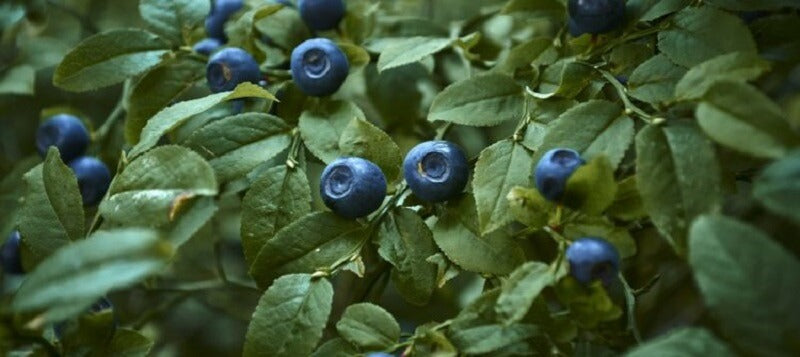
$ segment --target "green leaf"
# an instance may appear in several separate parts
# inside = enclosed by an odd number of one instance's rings
[[[19,217],[19,228],[24,246],[30,251],[34,264],[39,262],[67,243],[84,238],[84,212],[80,193],[77,181],[71,169],[62,162],[58,150],[51,146],[43,164],[35,167],[25,174],[24,179],[26,187],[24,202]]]
[[[595,281],[588,286],[580,283],[570,276],[564,279],[560,279],[554,288],[559,300],[566,308],[570,316],[580,327],[592,329],[602,322],[616,320],[622,315],[622,311],[613,301],[600,281]]]
[[[537,93],[530,91],[528,92],[538,99],[547,99],[552,97],[569,98],[573,98],[589,85],[593,78],[595,72],[591,67],[584,64],[565,59],[547,67],[541,75],[541,83],[538,90],[546,93]]]
[[[366,117],[359,107],[352,102],[344,101],[334,101],[322,100],[318,104],[304,111],[300,117],[298,127],[306,147],[318,158],[327,164],[342,156],[342,152],[339,146],[340,139],[345,130],[353,119],[366,120]]]
[[[71,91],[82,92],[107,86],[121,82],[130,77],[140,74],[157,65],[168,51],[169,44],[159,37],[149,32],[138,29],[119,29],[94,35],[86,39],[66,55],[55,71],[53,77],[53,83],[60,88]]]
[[[553,39],[545,37],[539,37],[511,48],[506,56],[497,62],[493,70],[513,76],[517,69],[528,68],[541,64],[550,64],[557,59],[557,53],[553,45]]]
[[[379,247],[378,251],[381,257],[393,266],[391,278],[395,286],[402,296],[409,302],[416,305],[424,305],[429,301],[436,286],[437,268],[425,260],[437,252],[433,239],[431,231],[417,213],[407,208],[400,208],[387,215],[381,223],[376,239]]]
[[[497,275],[507,275],[526,260],[522,249],[514,238],[502,232],[495,233],[484,236],[478,234],[476,205],[472,196],[467,194],[462,199],[448,202],[445,210],[433,227],[433,237],[437,245],[449,259],[465,270],[479,273]]]
[[[540,229],[547,225],[549,218],[549,212],[554,210],[555,205],[543,197],[536,188],[514,187],[507,196],[510,207],[510,211],[515,219],[519,222],[533,229]]]
[[[528,324],[513,324],[508,326],[501,324],[489,324],[470,328],[462,330],[453,331],[450,335],[453,344],[463,353],[468,355],[483,354],[490,353],[501,349],[507,346],[526,340],[539,334],[540,330],[537,326]]]
[[[551,123],[539,149],[533,156],[533,163],[538,162],[546,151],[556,148],[570,148],[581,152],[584,159],[589,160],[599,155],[605,156],[613,168],[618,167],[633,139],[633,123],[632,119],[624,115],[622,108],[617,104],[603,100],[590,100],[569,109],[559,116],[557,120]]]
[[[321,345],[311,356],[314,357],[349,357],[358,356],[359,354],[355,347],[344,339],[338,337],[329,340]]]
[[[690,327],[686,327],[671,332],[667,335],[653,340],[632,350],[625,355],[628,357],[647,357],[652,356],[675,357],[734,356],[736,355],[721,341],[705,329]]]
[[[248,266],[252,266],[259,252],[266,242],[270,239],[282,228],[311,212],[311,193],[309,183],[305,173],[298,168],[291,169],[284,165],[281,165],[270,169],[255,181],[245,196],[242,202],[242,216],[241,233],[243,249]]]
[[[188,203],[179,203],[180,207],[176,212],[180,211],[180,215],[169,225],[165,227],[161,227],[169,241],[176,247],[180,247],[195,235],[204,225],[210,221],[218,209],[217,205],[213,197],[200,197]]]
[[[674,24],[668,29],[658,33],[658,48],[675,63],[686,67],[690,67],[720,55],[732,52],[757,53],[756,45],[750,32],[740,19],[734,15],[706,6],[685,9],[678,13],[674,19]]]
[[[565,10],[563,3],[557,0],[511,0],[506,3],[501,12],[501,13],[506,14],[517,12],[525,12],[544,15],[547,14],[551,16],[560,16]]]
[[[201,98],[181,102],[166,108],[158,112],[155,116],[148,120],[146,125],[142,130],[140,142],[133,147],[127,156],[134,157],[140,155],[151,148],[156,145],[161,137],[182,124],[194,115],[202,113],[210,109],[216,105],[225,101],[242,98],[251,97],[261,98],[273,100],[277,100],[271,93],[257,85],[247,82],[238,85],[232,92],[223,92],[214,94]]]
[[[130,226],[141,226],[160,227],[174,221],[182,206],[192,199],[199,196],[213,196],[217,194],[217,183],[212,168],[202,157],[186,148],[175,146],[161,146],[132,161],[123,172],[116,177],[108,191],[108,197],[100,203],[99,211],[106,220]]]
[[[106,354],[121,357],[144,357],[148,355],[154,344],[154,342],[147,337],[134,330],[124,329],[117,329],[107,348]]]
[[[417,62],[428,56],[430,56],[449,47],[452,41],[447,38],[425,37],[416,37],[402,38],[394,40],[383,49],[378,60],[377,67],[379,72],[389,69]]]
[[[329,270],[330,266],[341,259],[358,254],[359,245],[366,233],[356,221],[345,219],[331,212],[316,212],[299,219],[278,231],[275,236],[264,243],[250,268],[250,274],[261,287],[267,286],[274,280],[284,274],[303,273],[312,273],[319,270],[324,271]]]
[[[719,326],[732,342],[752,355],[767,356],[796,356],[798,334],[800,330],[800,311],[796,307],[796,300],[791,292],[800,290],[800,282],[794,273],[800,271],[800,261],[761,231],[747,224],[721,216],[702,216],[692,225],[689,243],[689,263],[693,269],[695,279],[707,307],[720,322]]]
[[[767,208],[776,213],[792,219],[800,224],[800,151],[795,151],[781,160],[774,163],[767,167],[761,174],[755,183],[753,190],[754,197],[762,203]]]
[[[41,160],[38,155],[21,159],[14,164],[0,182],[0,209],[3,213],[0,217],[0,237],[6,236],[20,223],[18,217],[24,202],[25,190],[20,188],[25,187],[24,174],[39,164]]]
[[[504,140],[496,143],[482,151],[475,166],[475,171],[472,184],[478,214],[479,232],[482,236],[503,227],[512,220],[509,210],[509,203],[506,197],[514,186],[529,186],[533,164],[530,155],[522,145],[517,144],[510,140]]]
[[[230,22],[226,29],[226,34],[228,38],[230,46],[235,46],[243,49],[256,57],[257,61],[262,61],[264,58],[262,54],[258,49],[256,42],[259,38],[255,24],[259,21],[268,17],[281,10],[285,6],[278,4],[267,4],[247,11],[235,20]]]
[[[629,79],[628,86],[630,95],[637,99],[650,103],[660,103],[669,101],[674,98],[675,87],[679,80],[685,75],[686,69],[675,64],[664,54],[660,54],[651,58],[637,67],[633,72]]]
[[[708,91],[695,113],[699,125],[708,136],[715,141],[734,150],[758,157],[769,158],[777,158],[785,155],[788,150],[800,144],[800,138],[789,125],[782,110],[764,94],[755,88],[744,83],[725,81],[713,85]]]
[[[609,216],[626,221],[630,221],[646,217],[647,213],[643,205],[641,197],[638,190],[636,176],[631,176],[618,183],[617,193],[614,201],[610,207],[605,211]]]
[[[651,21],[684,8],[692,1],[689,0],[631,0],[626,3],[626,13],[630,13],[632,18],[638,19],[638,21]]]
[[[128,107],[125,125],[125,138],[130,143],[135,143],[139,141],[140,134],[149,119],[177,99],[188,90],[199,80],[205,76],[205,63],[200,61],[193,57],[179,57],[173,60],[168,60],[148,72],[133,85],[128,100]]]
[[[321,337],[330,314],[333,295],[333,288],[327,279],[316,279],[307,274],[294,274],[284,276],[276,280],[260,299],[249,325],[245,340],[243,356],[294,356],[311,354]]]
[[[260,34],[266,36],[276,45],[284,49],[292,49],[311,36],[308,28],[302,20],[298,11],[289,7],[285,7],[263,18],[255,21],[254,25]],[[342,50],[346,52],[343,46],[339,45]],[[355,65],[350,60],[350,62],[351,67]]]
[[[473,77],[450,85],[437,95],[431,105],[428,117],[428,121],[445,121],[463,125],[478,126],[489,126],[496,125],[509,120],[521,117],[523,109],[523,100],[522,88],[516,83],[512,77],[499,73],[490,73]]]
[[[743,82],[755,79],[770,69],[769,62],[765,61],[755,54],[735,52],[715,57],[690,69],[678,83],[675,89],[675,97],[680,100],[695,99],[703,96],[714,83],[724,80],[737,81]]]
[[[202,24],[204,19],[210,12],[210,2],[202,0],[175,0],[171,1],[153,0],[140,0],[139,5],[139,11],[143,20],[147,23],[152,30],[177,45],[184,43],[190,36],[192,30]]]
[[[227,182],[245,175],[261,164],[289,147],[291,140],[290,132],[291,128],[280,118],[268,114],[258,113],[246,113],[213,121],[193,133],[183,144],[208,159],[218,178],[222,182]]]
[[[660,233],[667,238],[680,255],[685,253],[688,228],[693,219],[702,214],[718,210],[722,202],[721,172],[713,146],[692,123],[685,122],[677,122],[665,127],[647,126],[636,137],[637,165],[637,183],[644,206]]]
[[[125,229],[113,231],[98,231],[88,238],[69,245],[57,251],[28,275],[16,294],[11,307],[16,311],[45,310],[45,317],[48,321],[69,316],[49,316],[51,312],[63,305],[87,301],[85,308],[94,301],[112,290],[129,286],[165,268],[173,252],[171,245],[159,239],[154,231],[138,229]]]
[[[343,338],[355,345],[367,350],[385,350],[389,348],[399,341],[401,331],[399,325],[392,315],[379,306],[368,303],[362,303],[349,306],[344,312],[340,320],[336,325],[336,329]]]
[[[32,66],[26,65],[18,65],[0,73],[0,94],[25,95],[33,95],[35,91],[35,81],[36,71]]]
[[[601,237],[613,244],[617,249],[622,258],[626,258],[634,256],[637,250],[636,243],[627,228],[623,226],[619,227],[607,218],[603,216],[583,216],[564,225],[563,235],[569,239],[574,240],[585,237]]]
[[[800,8],[800,3],[793,0],[708,0],[708,3],[714,6],[725,9],[735,11],[745,11],[768,10],[779,10],[787,7]]]
[[[569,177],[565,191],[563,201],[566,206],[577,209],[585,213],[592,214],[600,214],[613,203],[617,190],[617,186],[614,176],[614,171],[607,159],[603,156],[596,156],[586,164],[581,166]]]
[[[532,261],[524,264],[520,266],[512,272],[508,279],[502,285],[500,295],[495,306],[495,310],[499,317],[506,323],[518,322],[525,316],[536,298],[544,288],[554,283],[555,277],[549,266],[543,263]]]
[[[369,160],[379,166],[385,175],[388,182],[392,182],[398,178],[400,174],[400,169],[403,159],[400,149],[390,136],[383,131],[367,121],[363,119],[353,118],[341,134],[338,145],[343,156],[349,156],[360,157]]]

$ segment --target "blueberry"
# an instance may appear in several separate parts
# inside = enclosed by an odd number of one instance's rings
[[[233,14],[241,9],[244,5],[242,0],[217,0],[212,2],[211,12],[206,19],[205,24],[207,35],[210,37],[215,38],[222,42],[227,42],[227,38],[224,31],[225,23]]]
[[[23,274],[24,272],[21,261],[20,250],[21,239],[18,230],[11,233],[6,241],[0,249],[0,262],[5,272],[12,274]]]
[[[370,161],[356,157],[338,158],[328,165],[322,173],[320,185],[320,193],[326,206],[341,216],[349,218],[365,217],[380,207],[387,193],[387,183],[384,175],[380,168]]]
[[[571,35],[576,37],[585,33],[598,34],[608,32],[618,27],[623,24],[625,11],[625,5],[623,0],[569,0],[568,5],[569,18],[568,25]]]
[[[209,60],[206,70],[206,75],[209,87],[214,93],[233,90],[239,84],[245,82],[258,83],[262,78],[258,64],[254,58],[247,52],[239,48],[226,48],[214,54]]]
[[[349,64],[346,56],[332,41],[322,38],[316,38],[307,40],[295,48],[291,55],[291,72],[295,83],[305,94],[318,97],[330,95],[336,92],[346,79],[349,71]]]
[[[321,31],[334,29],[345,15],[345,4],[343,0],[300,0],[298,6],[301,17],[309,28],[316,31]]]
[[[89,311],[91,313],[101,313],[108,310],[113,310],[113,305],[111,301],[106,297],[102,297],[97,301],[90,306]]]
[[[462,150],[454,144],[446,141],[429,141],[416,145],[406,156],[403,164],[404,176],[408,185],[414,194],[424,201],[433,202],[441,202],[458,196],[464,189],[467,183],[469,174],[469,168],[467,160]]]
[[[564,193],[567,181],[574,171],[585,162],[576,151],[569,149],[552,149],[544,154],[538,163],[534,171],[535,183],[542,196],[551,201],[558,201]]]
[[[76,159],[69,163],[69,166],[73,171],[76,176],[84,205],[89,206],[99,203],[106,193],[109,187],[111,179],[110,171],[104,163],[97,159],[92,157],[83,156]]]
[[[60,153],[61,157],[64,162],[68,162],[77,157],[84,154],[89,144],[90,139],[88,131],[80,119],[72,115],[66,114],[59,114],[50,118],[40,125],[36,134],[36,144],[38,152],[42,157],[46,156],[48,150],[50,146],[56,146]]]
[[[566,249],[566,256],[570,266],[570,274],[579,282],[586,284],[594,280],[598,280],[602,281],[604,285],[609,286],[616,276],[619,270],[620,261],[620,257],[618,252],[614,246],[604,239],[588,237],[576,240]]]
[[[193,50],[198,53],[205,55],[209,55],[216,51],[222,45],[221,41],[215,38],[206,38],[194,44]]]
[[[365,357],[393,357],[393,355],[383,352],[370,352],[366,354]]]

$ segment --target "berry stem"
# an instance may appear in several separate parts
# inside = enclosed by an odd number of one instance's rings
[[[636,310],[636,300],[635,293],[630,286],[620,270],[618,277],[623,286],[626,303],[627,310],[628,328],[632,333],[634,338],[638,344],[642,344],[642,338],[637,326],[636,318],[635,314]]]

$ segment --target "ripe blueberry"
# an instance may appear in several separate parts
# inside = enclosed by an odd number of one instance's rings
[[[535,183],[542,196],[551,201],[556,201],[560,199],[564,193],[567,181],[576,169],[586,162],[580,158],[579,152],[569,149],[552,149],[544,154],[534,169]]]
[[[624,22],[625,6],[623,0],[569,0],[568,5],[569,18],[568,23],[569,30],[572,36],[579,36],[585,33],[598,34],[608,32],[620,26]]]
[[[206,31],[208,36],[217,39],[222,42],[227,42],[227,38],[224,31],[225,22],[229,19],[231,15],[240,10],[243,6],[243,0],[217,0],[212,2],[211,11],[207,17],[205,23]]]
[[[424,201],[433,202],[441,202],[453,198],[462,192],[468,180],[469,168],[467,160],[462,150],[454,144],[446,141],[429,141],[416,145],[406,156],[403,164],[404,176],[408,185],[414,194]]]
[[[586,284],[594,280],[598,280],[602,281],[604,285],[608,286],[618,274],[620,262],[620,257],[615,247],[607,241],[603,239],[589,237],[576,240],[566,249],[566,256],[570,266],[570,273],[575,279],[581,283]]]
[[[110,171],[104,163],[97,159],[92,157],[82,156],[69,163],[69,166],[73,171],[76,176],[84,205],[89,206],[99,203],[109,188],[111,177]]]
[[[308,95],[320,97],[334,94],[346,79],[349,71],[349,64],[346,56],[333,41],[322,38],[316,38],[307,40],[295,48],[291,55],[291,72],[295,83],[301,91]]]
[[[303,20],[310,29],[317,31],[329,30],[335,28],[345,15],[345,4],[343,0],[300,0],[298,4],[300,15]]]
[[[209,55],[216,51],[222,44],[218,39],[214,38],[206,38],[194,44],[193,50],[198,53],[205,55]]]
[[[338,158],[328,165],[322,173],[320,185],[320,193],[326,206],[336,213],[347,218],[357,218],[366,216],[380,207],[387,193],[387,183],[384,175],[380,168],[370,161],[356,157]]]
[[[42,157],[46,156],[48,150],[50,146],[56,146],[60,153],[61,157],[64,162],[68,162],[77,157],[84,154],[89,144],[90,138],[87,130],[80,119],[72,115],[66,114],[60,114],[52,117],[40,125],[36,134],[36,142],[37,150]]]
[[[214,93],[233,90],[239,84],[245,82],[258,83],[262,78],[258,64],[254,58],[247,52],[239,48],[226,48],[214,54],[209,60],[206,70],[207,81],[210,89]]]
[[[17,230],[11,233],[6,241],[0,249],[0,262],[2,265],[4,272],[12,274],[23,274],[24,272],[21,261],[20,250],[20,243],[21,245],[20,234]]]

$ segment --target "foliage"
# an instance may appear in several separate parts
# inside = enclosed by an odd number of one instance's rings
[[[497,355],[800,356],[800,310],[795,306],[800,272],[800,42],[800,2],[792,0],[627,0],[625,24],[608,34],[569,36],[566,0],[346,0],[348,13],[336,29],[314,35],[332,39],[348,57],[350,72],[344,85],[332,97],[306,97],[293,82],[286,63],[293,48],[312,35],[295,9],[265,0],[251,0],[227,22],[228,45],[245,49],[259,61],[267,84],[242,83],[232,91],[212,94],[204,81],[206,57],[190,50],[203,37],[210,1],[100,0],[10,0],[0,6],[0,238],[20,230],[25,277],[4,274],[0,316],[0,353],[16,355],[129,355],[359,356],[378,351],[415,356]],[[40,121],[58,112],[80,116],[92,133],[90,153],[103,159],[115,174],[109,191],[98,207],[83,207],[74,175],[52,148],[43,160],[36,156],[33,136]],[[417,143],[433,139],[449,140],[463,148],[471,163],[470,181],[464,193],[448,202],[429,204],[417,199],[402,180],[402,158]],[[324,208],[318,188],[322,167],[342,156],[359,156],[377,163],[389,182],[388,194],[380,210],[358,221],[340,217]],[[571,241],[588,236],[603,237],[616,247],[624,261],[616,283],[581,285],[570,275],[564,252]],[[570,177],[562,202],[549,202],[533,187],[532,170],[544,153],[552,148],[576,149],[587,162]],[[114,317],[86,312],[103,295],[114,301]]]

